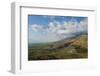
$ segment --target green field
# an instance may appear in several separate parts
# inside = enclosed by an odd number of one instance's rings
[[[83,35],[79,36],[75,38],[69,39],[65,39],[60,41],[49,43],[34,44],[29,44],[28,47],[28,60],[47,60],[62,59],[71,59],[84,58],[88,58],[88,44],[87,46],[88,42],[87,44],[88,40],[87,35]]]

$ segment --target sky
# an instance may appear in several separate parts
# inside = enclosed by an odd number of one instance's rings
[[[58,41],[66,38],[70,38],[76,36],[77,34],[87,32],[88,22],[88,18],[86,17],[70,16],[58,16],[42,15],[28,15],[28,37],[29,35],[28,39],[29,43],[45,43]]]

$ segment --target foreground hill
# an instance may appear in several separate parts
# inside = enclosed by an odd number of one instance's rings
[[[28,53],[28,59],[31,60],[43,60],[58,59],[68,59],[83,58],[87,58],[88,56],[88,48],[87,50],[88,44],[87,46],[88,43],[87,42],[88,40],[87,35],[81,35],[79,36],[74,38],[66,39],[59,41],[51,43],[45,44],[30,45],[32,46],[30,48],[29,46]]]

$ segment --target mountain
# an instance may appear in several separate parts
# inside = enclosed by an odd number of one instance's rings
[[[42,44],[36,45],[35,46],[28,49],[29,50],[28,53],[29,60],[43,60],[58,59],[67,59],[82,58],[87,58],[88,56],[88,47],[87,49],[88,45],[88,35],[86,34],[82,34],[80,35],[79,35],[75,37],[67,39],[64,39],[59,41],[46,44]]]
[[[74,37],[69,39],[65,39],[52,43],[51,44],[52,48],[51,46],[51,50],[53,48],[57,49],[57,48],[61,49],[59,48],[64,48],[70,46],[79,46],[83,48],[86,48],[88,43],[87,42],[88,39],[86,33],[85,35],[81,35],[77,37]]]

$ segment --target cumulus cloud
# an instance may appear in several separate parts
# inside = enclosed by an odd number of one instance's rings
[[[42,30],[43,27],[39,25],[35,24],[34,23],[31,27],[33,31],[37,32],[41,30]]]
[[[32,30],[36,32],[41,32],[41,33],[43,32],[47,33],[45,35],[46,39],[47,37],[49,41],[50,39],[49,37],[51,37],[52,42],[53,41],[61,40],[61,39],[73,37],[77,34],[80,33],[88,32],[87,31],[88,22],[87,19],[85,19],[79,22],[75,21],[72,21],[74,20],[67,22],[69,21],[63,21],[63,23],[58,22],[56,21],[50,22],[47,26],[39,25],[35,24],[31,26]]]

